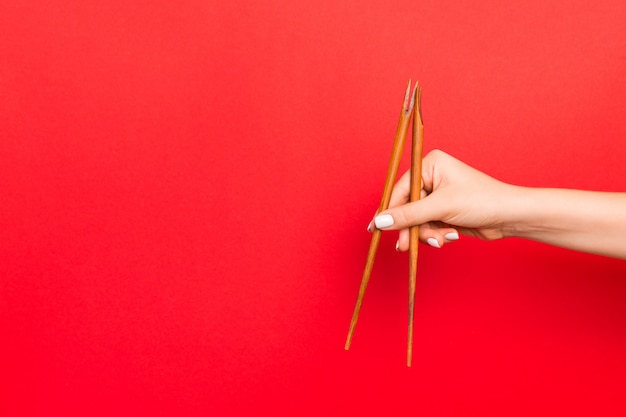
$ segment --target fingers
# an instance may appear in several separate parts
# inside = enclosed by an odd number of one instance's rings
[[[410,192],[410,170],[404,173],[400,179],[394,186],[391,197],[389,208],[375,217],[374,221],[377,229],[398,230],[436,220],[445,220],[444,216],[446,208],[445,198],[437,197],[433,192],[441,183],[441,176],[436,166],[443,164],[444,166],[453,164],[456,160],[440,150],[433,150],[422,160],[422,180],[420,201],[408,203]]]
[[[408,227],[420,225],[420,240],[434,247],[441,247],[447,243],[458,240],[459,236],[458,230],[451,227],[440,227],[441,223],[430,223],[432,222],[445,221],[449,214],[449,207],[445,196],[439,194],[431,193],[441,185],[441,170],[436,167],[442,164],[445,166],[453,164],[456,160],[443,152],[435,150],[430,152],[422,161],[422,173],[421,196],[419,201],[409,202],[410,188],[410,170],[404,173],[394,186],[390,201],[389,208],[382,213],[378,213],[368,227],[370,233],[375,228],[383,230],[400,230],[397,246],[398,251],[407,251],[409,246]]]
[[[379,229],[384,230],[399,230],[407,228],[411,226],[422,225],[429,222],[442,220],[445,221],[445,217],[442,212],[442,207],[438,202],[439,199],[434,195],[430,195],[420,200],[391,208],[377,215],[374,219],[374,226]]]
[[[434,227],[430,224],[425,224],[420,227],[419,233],[420,241],[436,248],[440,248],[449,243],[459,240],[460,236],[458,231],[454,228],[450,227]],[[396,250],[403,252],[409,250],[409,229],[403,229],[399,231],[398,240],[396,246]]]
[[[397,207],[408,202],[410,197],[410,177],[411,171],[407,170],[400,178],[394,186],[390,200],[389,208]],[[432,188],[432,175],[430,174],[432,162],[432,157],[431,154],[438,154],[434,151],[426,157],[431,156],[430,160],[425,158],[423,162],[422,177],[420,188],[421,189],[420,198],[424,198]]]
[[[451,157],[444,152],[437,150],[433,150],[424,157],[422,164],[422,179],[420,199],[424,199],[434,188],[434,178],[435,166],[438,161],[444,160]],[[411,171],[407,170],[394,185],[390,199],[389,208],[394,208],[403,205],[409,201],[410,191],[410,177]],[[373,231],[374,226],[373,222],[368,225],[367,231]]]
[[[409,201],[410,189],[410,170],[405,172],[394,186],[391,196],[389,206],[391,208],[399,206]],[[372,232],[374,228],[374,221],[372,220],[369,224],[367,228],[368,232]],[[426,193],[422,190],[421,198],[425,197]],[[377,215],[378,213],[374,214]]]

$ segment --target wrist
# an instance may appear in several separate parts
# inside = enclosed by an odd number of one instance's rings
[[[503,237],[529,238],[535,233],[542,222],[536,220],[541,213],[537,210],[541,210],[541,199],[538,190],[533,188],[512,185],[508,185],[506,204],[503,210],[502,233]]]

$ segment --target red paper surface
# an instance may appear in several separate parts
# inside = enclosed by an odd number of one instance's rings
[[[371,236],[365,230],[378,204],[407,78],[422,82],[426,150],[439,148],[498,178],[523,185],[626,191],[626,3],[620,0],[503,2],[497,1],[356,2],[134,1],[79,2],[53,1],[7,2],[0,6],[0,408],[1,416],[220,415],[352,415],[489,416],[520,415],[617,416],[626,414],[626,263],[515,239],[489,243],[467,238],[439,250],[421,247],[417,289],[413,367],[405,367],[406,331],[407,255],[394,252],[395,234],[384,235],[350,352],[343,347]]]

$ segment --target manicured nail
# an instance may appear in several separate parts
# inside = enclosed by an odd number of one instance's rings
[[[399,246],[400,242],[399,244],[399,240],[398,242],[397,240],[395,248],[398,253],[400,251]]]
[[[367,228],[367,231],[371,233],[373,231],[372,228],[373,222],[370,222]]]
[[[388,214],[384,214],[382,215],[376,216],[374,220],[376,227],[380,229],[389,227],[393,225],[394,221],[392,216]]]
[[[440,247],[438,240],[434,238],[429,238],[428,237],[427,242],[430,246],[437,248],[441,248]]]
[[[454,232],[450,232],[445,235],[445,238],[450,241],[454,241],[459,239],[459,237],[458,233]]]

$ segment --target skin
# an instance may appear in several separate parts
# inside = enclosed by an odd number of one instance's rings
[[[436,150],[429,153],[422,161],[422,195],[420,201],[409,203],[409,172],[405,173],[394,187],[389,208],[376,217],[375,221],[385,215],[391,215],[393,224],[380,230],[400,230],[397,249],[405,252],[409,248],[408,226],[420,225],[420,241],[441,247],[458,239],[459,234],[491,240],[513,237],[524,238],[575,250],[613,257],[626,259],[626,193],[618,193],[560,189],[520,187],[499,181],[467,165],[442,151]]]

